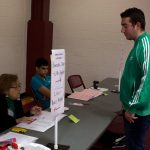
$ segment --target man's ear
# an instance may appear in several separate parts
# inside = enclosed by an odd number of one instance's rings
[[[36,71],[40,70],[38,69],[40,68],[36,67]]]
[[[141,24],[142,23],[138,22],[136,23],[137,27],[141,29]]]

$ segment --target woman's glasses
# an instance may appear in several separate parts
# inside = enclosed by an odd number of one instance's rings
[[[11,86],[10,88],[16,88],[14,89],[21,88],[21,83],[19,83],[15,86]]]

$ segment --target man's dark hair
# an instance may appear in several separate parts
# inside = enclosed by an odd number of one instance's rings
[[[48,66],[48,62],[45,58],[41,57],[42,58],[38,58],[36,61],[35,66],[39,68],[42,66]]]
[[[145,30],[145,23],[146,25],[145,20],[145,16],[142,10],[134,7],[132,8],[126,9],[125,11],[120,14],[121,18],[123,18],[130,17],[130,21],[132,24],[133,25],[134,25],[138,22],[140,22],[141,26],[141,29],[144,30]]]

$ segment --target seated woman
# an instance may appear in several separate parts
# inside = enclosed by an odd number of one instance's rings
[[[29,117],[26,117],[23,111],[21,100],[19,100],[20,94],[20,83],[19,83],[17,75],[9,74],[2,74],[0,77],[0,123],[0,132],[2,132],[7,129],[19,123],[26,122],[24,123],[29,123],[33,121],[33,118]],[[30,112],[31,115],[39,115],[41,112],[41,108],[37,106],[33,106]]]

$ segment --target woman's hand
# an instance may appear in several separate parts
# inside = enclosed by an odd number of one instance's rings
[[[16,119],[16,122],[19,123],[28,123],[28,124],[34,121],[35,119],[31,117],[24,117]]]
[[[34,105],[31,109],[30,113],[33,115],[40,115],[42,110],[41,107],[35,106]]]

